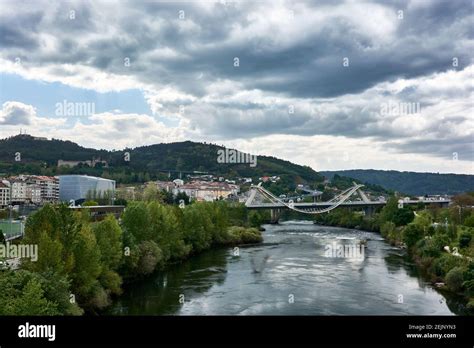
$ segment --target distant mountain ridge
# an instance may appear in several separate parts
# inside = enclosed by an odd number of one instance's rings
[[[353,170],[327,171],[322,171],[319,173],[330,179],[336,174],[372,184],[376,185],[380,185],[387,189],[413,195],[436,194],[447,194],[451,195],[469,191],[474,191],[474,175],[454,174],[421,173],[417,172],[402,172],[391,170],[378,170],[370,169],[366,170],[362,169],[357,169]]]
[[[297,183],[304,182],[322,182],[324,178],[308,166],[303,166],[269,156],[257,156],[257,164],[255,168],[248,163],[218,163],[218,150],[225,148],[219,145],[187,141],[172,143],[164,143],[116,151],[100,150],[82,147],[74,142],[54,139],[46,140],[23,134],[0,140],[0,173],[7,174],[16,174],[23,173],[49,175],[66,174],[83,174],[94,175],[111,178],[119,182],[140,182],[156,179],[164,176],[167,171],[189,173],[195,171],[204,172],[216,175],[258,178],[262,176],[288,176],[288,179]],[[108,168],[101,165],[92,168],[82,165],[72,168],[57,168],[58,160],[75,161],[85,161],[99,158],[108,162]],[[15,153],[20,153],[22,161],[15,161]],[[125,160],[126,152],[129,157],[129,161]]]
[[[468,191],[474,191],[474,175],[421,173],[375,170],[350,170],[317,172],[310,167],[298,165],[288,161],[269,156],[257,156],[257,164],[254,168],[248,163],[218,163],[218,150],[225,148],[218,145],[188,141],[172,143],[164,143],[139,147],[117,151],[100,150],[81,146],[73,142],[55,139],[50,140],[23,134],[0,140],[0,175],[32,174],[47,175],[70,174],[86,174],[113,179],[120,183],[130,183],[161,179],[167,179],[168,170],[176,177],[180,171],[186,174],[196,171],[227,177],[249,177],[255,180],[263,176],[279,175],[289,188],[301,183],[322,183],[325,177],[331,178],[334,174],[355,179],[361,182],[380,186],[386,189],[413,195],[432,194],[455,194]],[[99,164],[92,168],[82,165],[71,168],[57,168],[58,160],[75,161],[85,161],[99,158],[108,162],[109,168]],[[128,151],[131,161],[125,161],[124,155]],[[16,153],[20,153],[21,161],[15,161]]]

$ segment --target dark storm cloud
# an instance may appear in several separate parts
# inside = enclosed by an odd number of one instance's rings
[[[435,89],[428,99],[417,86],[410,86],[399,91],[369,91],[376,85],[401,79],[414,79],[453,69],[453,57],[459,61],[456,70],[461,71],[471,63],[473,30],[471,1],[393,1],[357,3],[339,1],[289,2],[283,7],[273,2],[208,3],[143,1],[99,2],[74,2],[42,3],[35,8],[34,2],[19,2],[21,9],[1,16],[0,25],[0,44],[3,58],[24,57],[30,64],[49,68],[50,73],[60,77],[72,74],[58,64],[68,64],[95,68],[102,72],[123,76],[130,75],[140,82],[154,87],[157,95],[167,87],[196,98],[191,102],[180,97],[165,101],[155,99],[164,112],[178,109],[178,105],[187,105],[188,111],[183,117],[204,135],[226,138],[248,138],[270,134],[313,135],[340,135],[353,138],[368,138],[389,141],[389,147],[444,156],[457,146],[463,152],[467,148],[462,134],[426,147],[423,141],[411,139],[410,130],[397,128],[397,117],[385,118],[380,115],[380,105],[385,97],[410,102],[424,102],[423,108],[437,104]],[[274,104],[242,98],[228,99],[232,93],[261,90],[257,99],[272,96],[284,98],[284,102]],[[445,88],[439,98],[469,98],[473,88],[461,90]],[[218,87],[214,97],[209,99],[209,87],[230,80],[235,86],[231,92],[225,92]],[[361,103],[346,103],[344,97],[361,95]],[[297,110],[293,115],[288,113],[288,104],[294,104]],[[427,121],[426,130],[437,136],[432,124]],[[330,105],[329,110],[318,110],[317,106],[322,103]],[[469,115],[459,114],[457,122],[461,124]],[[124,68],[124,58],[130,59],[130,67]],[[294,18],[287,19],[288,11],[294,11]],[[343,66],[343,58],[349,58],[349,66]],[[239,67],[233,66],[236,56],[239,60]],[[75,18],[69,18],[73,9]]]
[[[469,6],[462,2],[434,1],[427,6],[411,9],[404,3],[392,3],[387,6],[396,18],[398,7],[404,11],[404,17],[397,29],[397,36],[382,44],[376,49],[372,49],[377,43],[371,33],[354,29],[358,21],[367,21],[371,18],[357,18],[350,22],[344,17],[336,15],[321,28],[316,23],[314,33],[309,33],[306,41],[281,46],[268,44],[274,38],[256,35],[238,43],[227,40],[236,24],[244,28],[250,24],[247,15],[251,10],[264,11],[265,7],[257,8],[250,3],[245,3],[239,7],[217,3],[207,10],[193,3],[142,2],[130,4],[129,9],[111,4],[100,8],[92,8],[88,3],[60,4],[54,11],[54,19],[37,27],[42,32],[54,35],[64,48],[56,53],[69,63],[68,57],[76,57],[83,64],[84,54],[78,55],[76,51],[86,51],[90,59],[88,63],[92,66],[115,73],[122,72],[123,57],[131,57],[136,65],[146,67],[138,77],[148,83],[158,79],[168,84],[173,84],[186,91],[202,93],[202,87],[190,86],[189,75],[200,70],[206,71],[209,79],[227,78],[243,82],[246,88],[258,88],[273,92],[281,92],[294,97],[330,97],[351,93],[358,93],[382,81],[421,76],[450,68],[452,56],[458,56],[461,69],[469,63],[469,51],[459,52],[457,39],[465,39],[469,31],[469,20],[463,25],[455,24],[470,15]],[[23,23],[38,23],[38,13],[32,13],[30,17],[24,16],[21,21],[12,21],[0,29],[3,34],[2,46],[21,45],[26,49],[32,49],[37,43],[33,29],[28,37]],[[141,61],[150,50],[168,47],[191,58],[186,60],[181,59]],[[92,38],[85,43],[80,36],[92,33],[101,34],[101,21],[105,27],[117,24],[117,35]],[[30,58],[44,64],[50,62],[58,62],[58,57],[38,51]],[[198,30],[182,30],[178,16],[180,10],[184,11],[185,19],[197,24]],[[240,58],[239,70],[233,67],[233,57]],[[344,57],[349,58],[350,66],[345,68],[341,64]],[[68,16],[70,9],[75,10],[75,19],[71,20]],[[76,45],[71,45],[71,35],[77,35]],[[433,33],[437,33],[436,40],[429,40]],[[327,6],[328,2],[319,2],[318,6]],[[265,78],[276,78],[266,82]]]

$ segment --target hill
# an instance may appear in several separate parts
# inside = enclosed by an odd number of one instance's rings
[[[218,163],[218,150],[225,148],[214,144],[200,143],[188,141],[182,142],[157,144],[118,151],[97,150],[83,147],[70,141],[38,139],[32,136],[23,134],[0,140],[0,173],[4,175],[13,175],[21,173],[43,175],[74,174],[83,174],[99,176],[113,179],[120,183],[130,183],[167,178],[169,172],[176,178],[181,171],[184,175],[197,171],[227,178],[248,177],[255,179],[262,176],[280,176],[283,180],[294,184],[303,183],[312,184],[323,181],[323,177],[308,166],[301,166],[269,156],[257,156],[257,166],[252,167],[247,163],[234,164],[230,163]],[[107,161],[108,167],[98,163],[92,168],[87,165],[81,165],[71,168],[63,167],[57,168],[58,160],[79,161],[93,160],[93,158]],[[15,153],[20,153],[21,161],[15,161]],[[130,155],[129,162],[124,156],[127,151]]]
[[[411,195],[438,194],[447,194],[451,195],[469,191],[474,191],[474,175],[451,174],[424,173],[375,170],[366,170],[359,169],[355,170],[325,171],[319,173],[330,179],[336,174],[343,176],[352,178],[364,182],[376,185],[380,185],[387,189]]]

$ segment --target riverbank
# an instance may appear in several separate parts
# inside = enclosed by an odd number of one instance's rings
[[[182,206],[164,204],[154,200],[129,202],[119,221],[110,214],[100,221],[93,221],[87,211],[74,212],[65,205],[46,205],[28,217],[25,228],[25,235],[21,244],[38,246],[38,259],[23,259],[19,270],[0,270],[0,315],[80,315],[86,313],[97,313],[108,307],[116,297],[123,293],[123,285],[164,270],[172,264],[177,264],[211,249],[248,243],[252,244],[262,242],[262,237],[258,227],[262,217],[255,213],[249,214],[242,204],[229,204],[223,201],[195,203]]]
[[[461,296],[464,300],[466,309],[470,314],[474,314],[474,265],[472,261],[474,248],[473,241],[474,230],[472,227],[454,223],[442,225],[439,221],[447,221],[451,212],[448,208],[432,210],[425,209],[414,211],[409,208],[402,208],[406,211],[400,212],[396,202],[392,200],[389,204],[374,216],[366,217],[360,213],[342,209],[338,212],[328,214],[324,216],[318,216],[316,222],[321,225],[338,226],[370,231],[376,231],[391,244],[406,249],[408,255],[425,279],[441,291],[450,293],[454,296]]]

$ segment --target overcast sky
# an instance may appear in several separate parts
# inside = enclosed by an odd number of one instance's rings
[[[188,140],[213,142],[256,154],[272,155],[320,170],[365,168],[474,174],[474,125],[473,90],[474,14],[472,1],[307,1],[213,1],[205,2],[107,1],[0,1],[0,138],[17,134],[21,128],[33,135],[71,140],[88,147],[115,149],[158,143]],[[84,102],[93,107],[93,112],[62,112],[58,104],[75,107]]]

